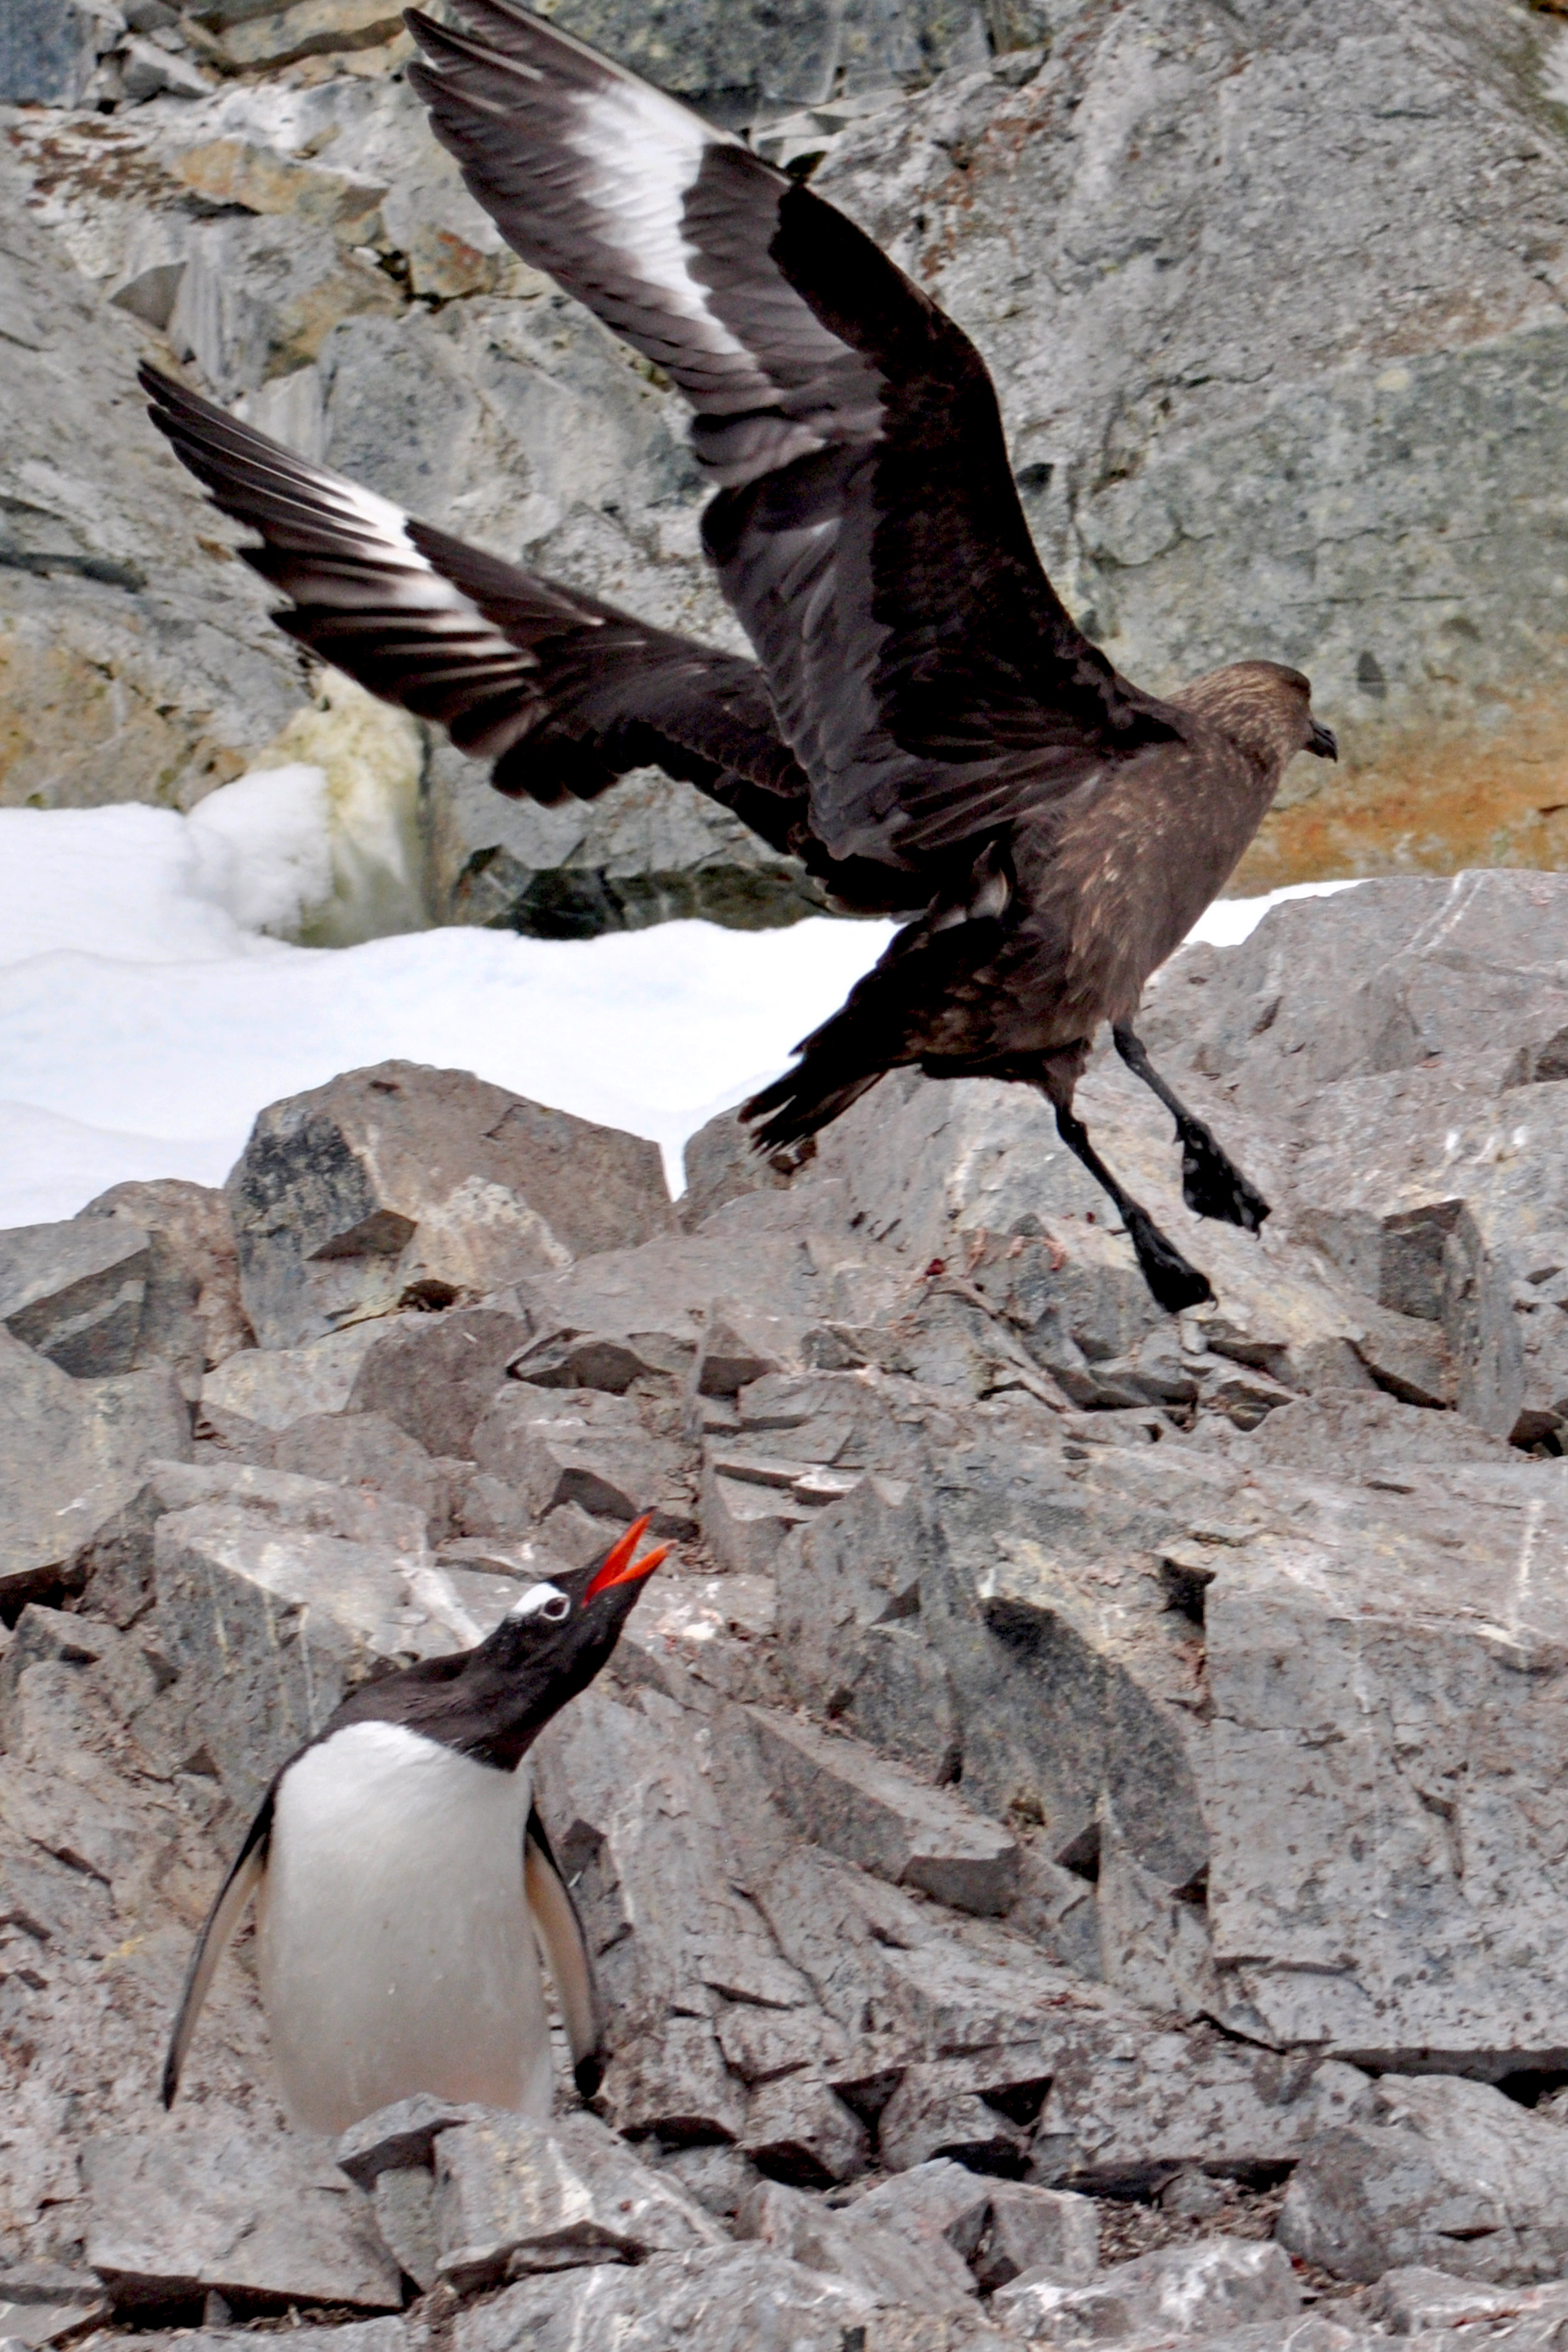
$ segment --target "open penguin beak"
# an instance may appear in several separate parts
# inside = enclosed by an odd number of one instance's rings
[[[1337,740],[1332,730],[1319,722],[1314,721],[1306,747],[1314,755],[1337,761],[1338,756]]]
[[[659,1547],[639,1559],[634,1558],[636,1548],[651,1523],[651,1512],[635,1522],[612,1549],[587,1586],[581,1602],[585,1609],[601,1593],[614,1587],[641,1582],[664,1560],[670,1549],[668,1545]]]

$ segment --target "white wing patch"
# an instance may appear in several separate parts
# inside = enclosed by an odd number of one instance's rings
[[[578,96],[578,117],[567,142],[592,168],[582,192],[600,213],[599,233],[639,277],[657,286],[677,317],[702,330],[702,347],[716,354],[755,362],[746,347],[711,310],[708,291],[693,277],[690,263],[698,249],[683,234],[683,199],[697,179],[707,146],[739,143],[709,129],[685,109],[641,81],[617,79]]]

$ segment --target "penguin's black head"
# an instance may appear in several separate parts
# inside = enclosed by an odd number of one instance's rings
[[[354,1721],[392,1721],[498,1769],[512,1770],[561,1707],[588,1686],[607,1662],[648,1577],[667,1556],[667,1545],[634,1557],[652,1515],[643,1517],[590,1566],[528,1587],[484,1642],[466,1653],[429,1661],[362,1687],[343,1702],[322,1736]]]
[[[648,1577],[667,1556],[668,1545],[636,1558],[637,1546],[650,1525],[651,1513],[637,1521],[612,1547],[587,1567],[528,1589],[484,1643],[469,1654],[467,1672],[487,1678],[496,1675],[537,1687],[545,1708],[538,1727],[592,1681],[611,1656]]]

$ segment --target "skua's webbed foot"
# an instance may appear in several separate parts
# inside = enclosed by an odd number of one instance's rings
[[[1173,1116],[1182,1150],[1183,1192],[1186,1204],[1195,1214],[1227,1222],[1255,1233],[1270,1213],[1270,1204],[1230,1160],[1207,1126],[1191,1113],[1151,1064],[1145,1046],[1128,1024],[1113,1026],[1113,1044],[1128,1069],[1151,1089]]]
[[[1233,1163],[1207,1126],[1186,1115],[1177,1119],[1177,1133],[1182,1148],[1183,1196],[1187,1207],[1197,1215],[1227,1222],[1255,1233],[1270,1213],[1270,1206],[1247,1177]]]
[[[1173,1314],[1213,1300],[1215,1295],[1207,1277],[1190,1264],[1141,1206],[1132,1202],[1124,1213],[1124,1221],[1149,1290],[1161,1307]]]

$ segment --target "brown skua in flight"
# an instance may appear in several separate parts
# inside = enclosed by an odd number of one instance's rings
[[[1039,562],[1013,483],[991,380],[967,336],[846,217],[744,143],[511,0],[452,0],[448,25],[408,13],[423,58],[409,69],[438,134],[507,242],[668,374],[693,407],[692,448],[717,491],[703,515],[704,545],[758,660],[717,652],[457,541],[277,445],[150,370],[154,419],[225,510],[263,536],[246,559],[290,596],[279,625],[376,693],[442,725],[513,796],[589,799],[648,762],[695,783],[806,866],[846,909],[913,915],[839,1013],[802,1043],[794,1066],[745,1107],[761,1149],[800,1144],[897,1066],[1033,1085],[1051,1102],[1061,1138],[1114,1202],[1155,1297],[1172,1312],[1211,1297],[1210,1286],[1098,1157],[1072,1102],[1099,1024],[1175,1118],[1188,1207],[1257,1231],[1269,1205],[1154,1070],[1133,1025],[1144,984],[1225,885],[1298,751],[1337,756],[1300,673],[1268,660],[1232,664],[1160,698],[1129,683],[1072,623]]]

